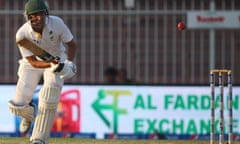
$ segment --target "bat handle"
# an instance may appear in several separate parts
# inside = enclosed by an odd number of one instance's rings
[[[60,57],[56,56],[54,60],[51,62],[54,64],[58,64],[60,59]]]

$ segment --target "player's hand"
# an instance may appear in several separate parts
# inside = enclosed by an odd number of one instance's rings
[[[77,66],[71,61],[67,60],[64,62],[64,66],[61,72],[60,73],[60,78],[64,79],[65,80],[70,78],[74,76],[77,72]]]
[[[60,78],[65,80],[70,78],[74,76],[77,72],[77,68],[75,64],[72,61],[66,60],[65,59],[64,63],[51,63],[51,67],[49,68],[50,70],[51,71],[60,76]]]
[[[47,69],[49,69],[49,70],[55,73],[57,73],[61,72],[64,66],[64,63],[51,63],[53,62],[50,63],[51,67]]]

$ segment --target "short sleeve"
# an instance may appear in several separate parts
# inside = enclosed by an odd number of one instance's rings
[[[73,38],[73,36],[69,28],[68,27],[61,18],[58,18],[57,24],[58,23],[57,25],[60,32],[60,37],[63,43],[64,42],[65,43],[71,41]]]

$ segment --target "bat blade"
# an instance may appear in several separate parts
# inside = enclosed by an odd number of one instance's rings
[[[54,56],[53,56],[44,50],[36,44],[29,40],[25,38],[23,39],[18,42],[16,42],[25,48],[29,50],[35,55],[42,59],[43,61],[48,62],[55,62],[56,64],[56,60],[57,62],[59,58]]]

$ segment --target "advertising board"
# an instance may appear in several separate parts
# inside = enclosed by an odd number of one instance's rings
[[[52,133],[63,133],[67,134],[72,133],[83,133],[96,134],[96,138],[103,138],[107,134],[150,134],[156,132],[156,131],[162,134],[185,135],[204,135],[210,133],[210,105],[211,101],[210,94],[210,86],[126,86],[88,85],[67,85],[63,88],[56,116],[52,129]],[[9,112],[7,105],[7,101],[14,96],[15,85],[5,86],[1,85],[0,88],[2,96],[0,98],[1,109],[0,118],[0,133],[8,132],[9,133],[17,133],[18,131],[20,118],[13,115]],[[240,122],[239,118],[240,108],[240,99],[239,101],[240,89],[238,86],[233,87],[233,132],[238,135],[240,131]],[[225,89],[225,132],[228,133],[228,102],[227,104],[228,98],[227,89]],[[216,131],[219,132],[218,120],[219,114],[219,96],[217,88],[216,90],[216,104],[215,108],[216,118]],[[38,93],[40,86],[39,86],[33,98],[34,102],[38,102]]]
[[[201,10],[203,11],[188,11],[187,14],[187,27],[190,29],[195,29],[204,28],[202,29],[216,28],[235,29],[239,29],[240,27],[240,11],[213,11],[215,12],[209,11],[205,11]]]

